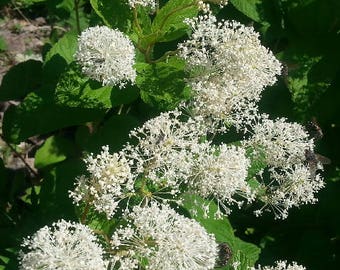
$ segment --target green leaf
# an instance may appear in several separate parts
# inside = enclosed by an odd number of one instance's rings
[[[149,15],[149,10],[141,6],[140,5],[137,9],[137,14],[138,22],[142,30],[144,35],[146,34],[150,34],[152,31],[152,24],[151,19]]]
[[[100,83],[89,79],[83,75],[76,64],[71,64],[66,72],[62,74],[57,85],[55,94],[56,98],[56,103],[64,106],[78,108],[108,109],[123,104],[128,104],[135,100],[139,97],[138,88],[131,86],[121,90],[117,87],[102,86]]]
[[[93,8],[98,15],[104,22],[108,26],[113,28],[117,28],[123,32],[127,32],[131,27],[131,23],[132,13],[129,6],[127,5],[127,1],[121,0],[108,1],[102,0],[89,0]]]
[[[178,105],[181,101],[190,97],[190,90],[186,85],[184,80],[185,78],[185,74],[184,69],[185,65],[184,61],[176,57],[172,57],[166,62],[160,62],[152,65],[146,64],[137,64],[136,67],[138,74],[136,81],[137,86],[141,89],[141,97],[145,103],[163,110],[172,109]]]
[[[214,214],[217,210],[217,206],[214,202],[205,200],[198,196],[190,194],[190,195],[187,194],[181,197],[184,199],[183,207],[189,210],[190,213],[193,209],[197,213],[194,217],[208,232],[214,234],[217,242],[222,243],[227,243],[230,248],[231,248],[233,256],[232,261],[236,261],[234,256],[237,254],[243,254],[239,256],[244,256],[243,262],[248,264],[246,266],[253,266],[258,259],[260,252],[260,248],[253,244],[245,242],[234,235],[233,229],[228,219],[225,217],[222,219],[215,219]],[[206,218],[202,205],[209,205],[209,213]],[[243,269],[248,269],[246,268],[240,268]]]
[[[12,67],[6,74],[3,79],[0,88],[0,101],[11,100],[19,100],[23,98],[30,92],[36,90],[41,86],[42,68],[42,62],[33,60],[29,60]]]
[[[35,93],[30,93],[24,100],[22,103],[17,106],[12,106],[4,113],[3,132],[4,136],[9,142],[18,143],[34,135],[43,134],[62,128],[81,124],[86,122],[100,119],[105,113],[104,111],[76,108],[72,108],[60,106],[54,103],[54,101],[50,99],[41,97]]]
[[[128,115],[115,115],[108,119],[96,132],[92,134],[88,128],[83,126],[78,129],[76,136],[76,140],[79,145],[87,151],[90,152],[96,153],[101,150],[101,146],[105,145],[109,145],[111,151],[117,151],[121,149],[123,145],[129,140],[129,132],[139,124],[136,118]]]
[[[61,9],[68,13],[70,13],[74,10],[75,6],[75,1],[67,0],[63,0],[57,4],[56,7],[57,9]]]
[[[301,116],[305,115],[306,116],[312,114],[311,109],[314,105],[326,91],[332,82],[333,76],[335,77],[338,63],[336,60],[336,54],[329,57],[311,56],[305,53],[301,52],[298,43],[293,49],[293,47],[285,51],[284,57],[289,74],[286,78],[286,84],[292,95],[292,100],[295,104],[295,111]],[[336,63],[333,62],[332,58],[335,59]]]
[[[78,160],[74,160],[70,159],[60,163],[56,164],[56,166],[45,171],[43,171],[43,176],[44,178],[41,187],[39,196],[41,209],[40,207],[41,214],[44,218],[44,222],[48,223],[56,220],[62,218],[70,220],[75,220],[76,218],[74,208],[72,201],[69,197],[69,190],[73,190],[76,177],[84,173],[85,169],[83,164]]]
[[[69,32],[63,36],[48,52],[46,55],[44,63],[45,64],[52,59],[53,56],[58,55],[62,57],[62,58],[66,60],[67,64],[70,64],[73,60],[74,62],[74,55],[76,51],[77,47],[77,34],[73,32]]]
[[[166,42],[178,39],[185,34],[189,28],[187,24],[184,23],[184,19],[189,18],[195,17],[198,13],[198,8],[196,3],[192,0],[170,0],[158,11],[152,25],[152,31],[158,34],[157,42]]]
[[[31,186],[25,190],[24,195],[20,196],[20,199],[27,204],[29,204],[35,206],[38,204],[38,197],[40,190],[40,186]]]
[[[74,144],[68,139],[58,136],[50,136],[44,143],[37,151],[35,155],[35,168],[42,168],[52,164],[60,162],[64,160],[69,156],[75,153]]]
[[[261,22],[261,18],[257,8],[258,5],[261,5],[262,1],[263,0],[230,0],[230,1],[235,8],[248,17],[257,22]]]
[[[49,91],[53,91],[58,81],[61,74],[67,69],[69,64],[74,61],[74,55],[76,51],[77,47],[77,36],[75,33],[69,32],[62,38],[50,49],[46,55],[43,67],[43,76],[44,90]]]

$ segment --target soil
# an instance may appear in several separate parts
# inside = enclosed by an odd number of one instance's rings
[[[41,59],[40,53],[45,42],[48,38],[52,28],[46,24],[46,21],[42,16],[32,20],[25,18],[16,18],[4,17],[0,23],[0,35],[8,48],[0,54],[0,81],[5,73],[8,71],[11,66],[31,58],[37,59]]]

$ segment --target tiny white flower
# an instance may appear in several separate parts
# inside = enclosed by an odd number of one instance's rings
[[[275,266],[263,266],[263,267],[260,265],[255,268],[253,267],[252,266],[251,270],[306,270],[305,266],[299,265],[295,262],[290,263],[292,264],[287,263],[287,261],[277,261]]]
[[[136,206],[133,211],[129,216],[130,223],[128,227],[116,229],[112,237],[112,244],[116,253],[112,261],[119,270],[131,269],[139,269],[140,265],[145,265],[145,269],[154,270],[175,270],[179,269],[184,270],[206,270],[214,268],[218,246],[213,235],[207,233],[203,227],[196,221],[180,215],[166,205],[161,206],[153,202],[150,206],[144,207],[140,207]]]
[[[122,89],[128,81],[134,83],[136,76],[136,72],[134,68],[135,49],[132,43],[126,35],[118,30],[112,29],[105,26],[97,26],[88,28],[82,32],[78,40],[78,48],[75,57],[81,66],[84,73],[91,78],[101,82],[104,85],[117,85]]]
[[[20,269],[25,270],[81,270],[85,269],[102,270],[107,269],[107,262],[104,261],[103,256],[104,252],[96,237],[90,229],[84,225],[76,223],[68,222],[64,220],[60,220],[59,222],[53,223],[51,227],[46,226],[37,231],[34,235],[25,239],[22,244],[23,251],[22,249],[19,259]]]

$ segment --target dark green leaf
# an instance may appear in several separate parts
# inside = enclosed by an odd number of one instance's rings
[[[12,67],[6,74],[3,79],[0,88],[0,101],[9,100],[19,100],[24,98],[29,92],[37,90],[41,86],[42,68],[42,62],[33,60],[29,60]]]
[[[69,197],[69,191],[73,190],[76,177],[84,173],[84,167],[79,160],[68,160],[58,164],[56,167],[52,168],[44,173],[44,180],[43,180],[40,192],[40,209],[42,216],[44,219],[45,224],[58,219],[63,218],[67,220],[75,220],[75,215],[74,206],[71,199]]]
[[[48,91],[53,92],[54,89],[58,81],[61,74],[67,69],[69,64],[74,61],[74,55],[76,51],[77,47],[77,36],[75,33],[69,32],[62,38],[50,49],[46,55],[43,67],[43,76],[44,90]]]
[[[26,97],[22,103],[17,106],[12,106],[5,112],[3,126],[3,132],[6,139],[10,142],[20,142],[34,135],[43,134],[62,128],[80,124],[90,121],[98,120],[104,115],[104,111],[76,108],[63,107],[55,104],[53,100],[43,98],[35,93],[31,93]]]
[[[70,15],[74,8],[74,1],[70,0],[45,0],[46,3],[50,13],[54,15],[54,16],[58,16],[60,18],[68,18]]]
[[[6,198],[8,194],[8,177],[7,172],[2,159],[0,157],[0,204],[6,203]]]
[[[101,151],[101,146],[106,145],[110,145],[110,151],[116,151],[121,149],[123,144],[127,142],[129,138],[128,135],[129,131],[136,127],[139,123],[136,118],[128,115],[115,115],[108,119],[95,133],[91,134],[89,129],[86,127],[80,127],[77,133],[76,137],[77,143],[89,152],[93,152],[95,153]]]
[[[263,0],[230,0],[230,1],[235,7],[237,9],[242,13],[247,16],[253,20],[257,22],[261,22],[260,14],[259,13],[256,6],[261,5],[262,1]]]
[[[76,51],[77,47],[77,34],[73,32],[69,32],[63,36],[49,51],[46,55],[46,57],[44,62],[45,64],[49,61],[51,60],[54,55],[58,55],[61,56],[69,65],[73,60],[74,62],[74,55]]]

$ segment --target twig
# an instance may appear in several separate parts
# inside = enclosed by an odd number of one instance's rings
[[[14,7],[17,12],[18,12],[21,17],[22,15],[22,18],[30,24],[32,24],[30,20],[21,12],[20,8],[16,5],[14,1],[12,0],[11,3]]]
[[[36,177],[40,176],[36,173],[36,172],[26,161],[16,149],[9,143],[4,139],[2,135],[0,135],[1,138],[11,150],[11,151],[15,153],[15,154],[25,165],[30,172]]]
[[[81,34],[80,22],[79,15],[79,4],[80,0],[74,0],[75,9],[76,23],[77,30],[78,34]]]
[[[86,224],[86,221],[87,215],[90,209],[90,205],[89,202],[87,202],[84,210],[81,216],[81,222],[82,224]]]

